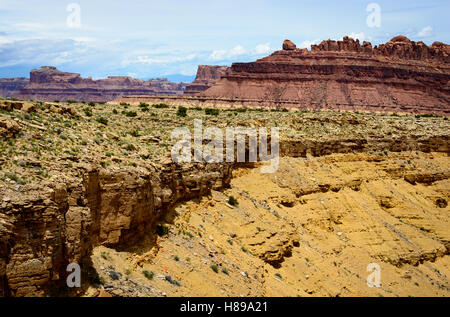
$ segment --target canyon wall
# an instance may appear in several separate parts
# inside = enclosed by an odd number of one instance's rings
[[[226,66],[219,66],[199,65],[195,81],[187,86],[185,92],[186,95],[193,95],[198,94],[208,89],[214,85],[222,76],[226,74],[228,67]]]
[[[93,278],[90,271],[89,257],[93,247],[98,245],[115,246],[136,241],[172,206],[178,201],[208,194],[213,189],[218,190],[227,186],[231,180],[231,170],[230,166],[214,165],[192,165],[176,166],[172,164],[166,164],[157,169],[109,170],[86,166],[80,170],[80,179],[67,179],[61,178],[42,184],[22,195],[15,192],[2,193],[0,220],[0,296],[30,296],[61,295],[68,291],[65,282],[67,264],[72,263],[79,263],[83,270],[83,278]]]
[[[18,95],[23,88],[29,84],[29,79],[27,78],[1,78],[0,81],[0,96],[3,97],[14,97]]]
[[[151,79],[146,81],[123,76],[112,76],[105,79],[93,80],[90,78],[82,78],[79,74],[62,72],[53,67],[45,66],[40,69],[33,69],[30,74],[30,83],[20,91],[17,97],[21,99],[28,99],[46,101],[53,101],[57,100],[62,101],[72,100],[81,101],[107,102],[125,95],[146,94],[171,95],[182,95],[187,84],[183,83],[178,84],[170,82],[166,79]]]
[[[199,95],[208,99],[241,101],[267,107],[279,108],[360,110],[423,113],[450,114],[450,46],[436,41],[431,47],[421,42],[413,42],[403,36],[397,36],[387,43],[374,47],[368,42],[362,43],[346,36],[342,41],[324,41],[318,45],[313,45],[310,51],[306,49],[299,49],[290,41],[285,42],[281,51],[251,63],[234,63],[227,73],[213,86]]]

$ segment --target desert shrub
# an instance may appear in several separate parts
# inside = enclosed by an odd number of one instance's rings
[[[135,130],[128,131],[129,134],[134,137],[139,137],[140,135],[139,130],[137,129],[133,129]]]
[[[238,206],[239,204],[237,200],[234,196],[230,196],[228,200],[228,204],[232,205],[233,206]]]
[[[168,235],[169,233],[169,227],[165,225],[158,225],[156,229],[158,235],[161,236]]]
[[[78,102],[74,100],[73,100],[67,100],[67,103],[72,104],[74,104]]]
[[[89,102],[88,105],[92,107],[95,107],[95,103],[93,102]]]
[[[134,111],[122,111],[122,114],[126,115],[128,117],[137,117],[137,113]]]
[[[109,252],[101,252],[101,257],[106,260],[111,260],[111,256],[110,256]]]
[[[158,109],[163,109],[168,108],[170,107],[166,104],[162,103],[158,104],[153,104],[152,107]]]
[[[205,110],[205,114],[207,115],[211,115],[218,116],[220,112],[219,109],[207,108]]]
[[[422,118],[438,118],[439,116],[432,114],[420,114],[415,116],[417,119]]]
[[[130,144],[126,145],[125,149],[128,151],[134,151],[136,149],[134,145],[133,144]]]
[[[8,172],[5,172],[3,179],[4,181],[7,177],[8,178],[13,181],[21,185],[25,185],[26,183],[25,181],[19,178],[16,174]]]
[[[113,109],[112,113],[113,111],[113,114],[118,114],[118,111],[115,109]]]
[[[243,113],[247,112],[247,109],[245,108],[239,108],[235,110],[235,111],[239,113]]]
[[[152,280],[154,276],[154,272],[150,271],[143,271],[143,275],[149,280]]]
[[[209,267],[216,273],[220,272],[219,271],[219,269],[217,265],[215,264],[213,264]]]
[[[97,122],[101,124],[106,125],[108,124],[108,120],[107,119],[103,117],[100,117],[96,119]]]
[[[182,117],[186,117],[187,115],[187,108],[182,106],[181,105],[178,109],[177,114],[177,116]]]
[[[86,108],[83,109],[84,112],[86,116],[91,117],[92,117],[92,109],[86,107]]]

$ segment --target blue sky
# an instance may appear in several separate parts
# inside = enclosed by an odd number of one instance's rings
[[[44,65],[57,66],[60,70],[80,73],[84,76],[102,78],[111,75],[128,75],[140,78],[161,77],[176,74],[188,76],[194,75],[199,64],[229,65],[233,62],[253,61],[281,48],[282,40],[288,38],[302,48],[327,39],[340,39],[347,34],[377,44],[385,42],[396,35],[403,34],[414,40],[430,44],[435,41],[450,42],[449,18],[450,0],[413,1],[309,0],[132,0],[68,0],[0,0],[0,77],[28,76],[29,70]],[[381,27],[370,27],[367,23],[367,6],[371,3],[377,3],[381,9]],[[74,11],[66,11],[70,3],[79,4],[81,26],[73,28],[66,20]]]

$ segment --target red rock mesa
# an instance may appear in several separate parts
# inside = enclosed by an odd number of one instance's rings
[[[151,79],[146,81],[123,76],[108,77],[107,79],[93,80],[90,78],[82,78],[79,74],[62,72],[51,66],[44,66],[40,69],[31,71],[30,76],[30,83],[20,91],[17,98],[50,101],[58,100],[63,101],[70,100],[104,102],[113,100],[122,96],[140,94],[178,95],[183,94],[186,84],[182,83],[178,84],[170,82],[166,79]]]
[[[197,94],[203,92],[211,87],[225,74],[229,67],[225,66],[217,66],[199,65],[196,78],[194,82],[186,87],[185,94]]]
[[[327,40],[312,46],[311,50],[296,48],[295,44],[288,40],[283,43],[283,50],[251,63],[235,63],[231,67],[214,86],[199,95],[211,99],[246,100],[249,105],[249,99],[266,106],[305,109],[331,109],[426,113],[450,114],[450,46],[440,42],[436,42],[429,46],[422,42],[411,41],[403,36],[397,36],[385,44],[373,47],[370,42],[362,42],[345,36],[342,41]]]

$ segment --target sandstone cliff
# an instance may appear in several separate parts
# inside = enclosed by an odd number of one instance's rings
[[[226,66],[217,66],[199,65],[196,78],[194,82],[190,84],[186,87],[185,94],[191,95],[198,94],[208,89],[214,85],[222,76],[226,74],[228,67]]]
[[[25,78],[4,78],[0,79],[0,96],[3,97],[14,97],[18,95],[23,88],[29,84],[29,79]]]
[[[387,43],[374,47],[368,42],[362,43],[346,36],[342,41],[324,41],[318,45],[313,45],[310,52],[306,49],[297,49],[292,42],[286,41],[283,46],[283,50],[251,63],[235,63],[225,75],[212,87],[199,95],[208,98],[234,100],[248,100],[259,101],[260,105],[279,108],[288,107],[303,109],[336,109],[402,112],[424,112],[450,115],[450,46],[436,41],[431,47],[421,42],[414,42],[402,36],[397,36]]]
[[[113,100],[122,96],[138,94],[141,95],[151,94],[170,95],[178,95],[183,94],[186,84],[182,83],[178,84],[170,82],[166,79],[152,79],[145,81],[123,76],[112,76],[105,79],[93,80],[90,78],[82,78],[79,74],[62,72],[53,67],[45,66],[40,69],[32,70],[30,74],[30,83],[19,92],[18,97],[22,99],[29,99],[45,101],[52,101],[59,100],[64,101],[69,100],[84,101],[105,102]]]

